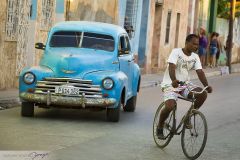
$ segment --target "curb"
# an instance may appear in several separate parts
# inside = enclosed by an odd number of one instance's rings
[[[13,99],[9,98],[5,98],[7,99],[0,99],[0,110],[2,110],[12,108],[18,106],[16,105],[20,105],[20,101],[19,98],[11,98]]]
[[[141,85],[140,88],[148,88],[158,86],[161,84],[161,81],[157,80],[159,81],[150,81],[146,83]],[[222,75],[222,74],[220,70],[216,71],[210,72],[205,72],[206,77],[210,77]],[[240,73],[240,68],[232,68],[232,73]],[[199,76],[195,75],[190,78],[192,79],[198,79],[198,77]]]

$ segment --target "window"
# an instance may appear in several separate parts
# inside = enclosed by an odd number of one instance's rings
[[[176,49],[178,46],[179,30],[180,28],[180,13],[177,13],[176,27],[175,40],[175,44],[174,45]]]
[[[42,10],[41,21],[40,26],[41,24],[41,29],[46,30],[47,30],[52,26],[53,22],[53,14],[55,11],[55,2],[56,4],[55,0],[42,0]]]
[[[171,25],[170,27],[171,23],[171,11],[168,11],[167,20],[167,21],[166,25],[167,23],[166,27],[166,31],[165,40],[165,44],[168,44],[169,42],[170,29]]]
[[[7,10],[6,28],[6,40],[12,41],[16,41],[17,39],[17,34],[18,18],[18,7],[16,6],[19,6],[19,0],[8,0],[7,7],[8,7]]]
[[[127,54],[129,53],[131,49],[130,44],[130,42],[127,36],[121,36],[120,39],[119,46],[118,46],[120,53],[119,52],[120,55]]]
[[[129,51],[131,50],[130,42],[127,36],[125,36],[126,50]]]
[[[108,35],[99,34],[93,33],[85,32],[83,37],[82,46],[80,47],[85,48],[89,48],[99,50],[103,50],[111,52],[114,51],[114,38],[112,36]]]
[[[74,32],[60,31],[62,32],[57,32],[53,34],[51,38],[50,45],[52,47],[79,47],[81,35],[81,32]]]
[[[134,35],[136,28],[137,13],[138,7],[138,0],[127,0],[126,11],[126,13],[124,23],[124,27],[128,34],[130,38],[134,37],[135,33]]]
[[[53,34],[50,41],[50,46],[53,47],[77,47],[93,49],[98,50],[103,50],[111,52],[114,51],[114,40],[112,36],[87,32],[84,33],[83,38],[82,37],[82,33],[81,32],[69,31],[60,31]],[[82,43],[81,41],[81,37],[82,39]]]

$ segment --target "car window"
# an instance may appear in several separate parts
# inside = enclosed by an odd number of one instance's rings
[[[79,45],[81,37],[81,32],[67,31],[58,31],[60,32],[55,32],[52,36],[50,42],[50,47],[79,47]]]
[[[120,39],[118,47],[119,49],[119,55],[128,54],[130,53],[131,47],[130,49],[130,44],[129,40],[127,36],[121,36]]]
[[[120,51],[123,50],[124,50],[125,46],[125,41],[124,36],[121,36],[120,39],[119,46],[118,47]]]
[[[130,51],[131,49],[131,47],[129,39],[126,35],[125,38],[126,47],[127,51]]]
[[[114,38],[112,36],[100,34],[85,32],[84,33],[84,34],[81,47],[84,48],[88,48],[101,50],[110,51],[110,52],[114,51]]]

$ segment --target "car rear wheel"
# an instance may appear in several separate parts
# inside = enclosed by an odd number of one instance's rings
[[[137,96],[134,96],[130,98],[127,102],[126,106],[124,106],[123,110],[124,108],[124,111],[129,112],[134,112],[136,107]]]
[[[32,117],[34,114],[34,103],[28,102],[22,102],[21,109],[21,115],[25,117]]]
[[[120,112],[121,106],[122,104],[120,100],[118,107],[117,108],[113,108],[107,109],[107,120],[111,122],[118,122],[120,118]]]

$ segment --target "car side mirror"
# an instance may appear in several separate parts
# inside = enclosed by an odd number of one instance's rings
[[[45,50],[45,46],[46,47],[43,43],[35,43],[35,47],[36,49],[40,49]]]

